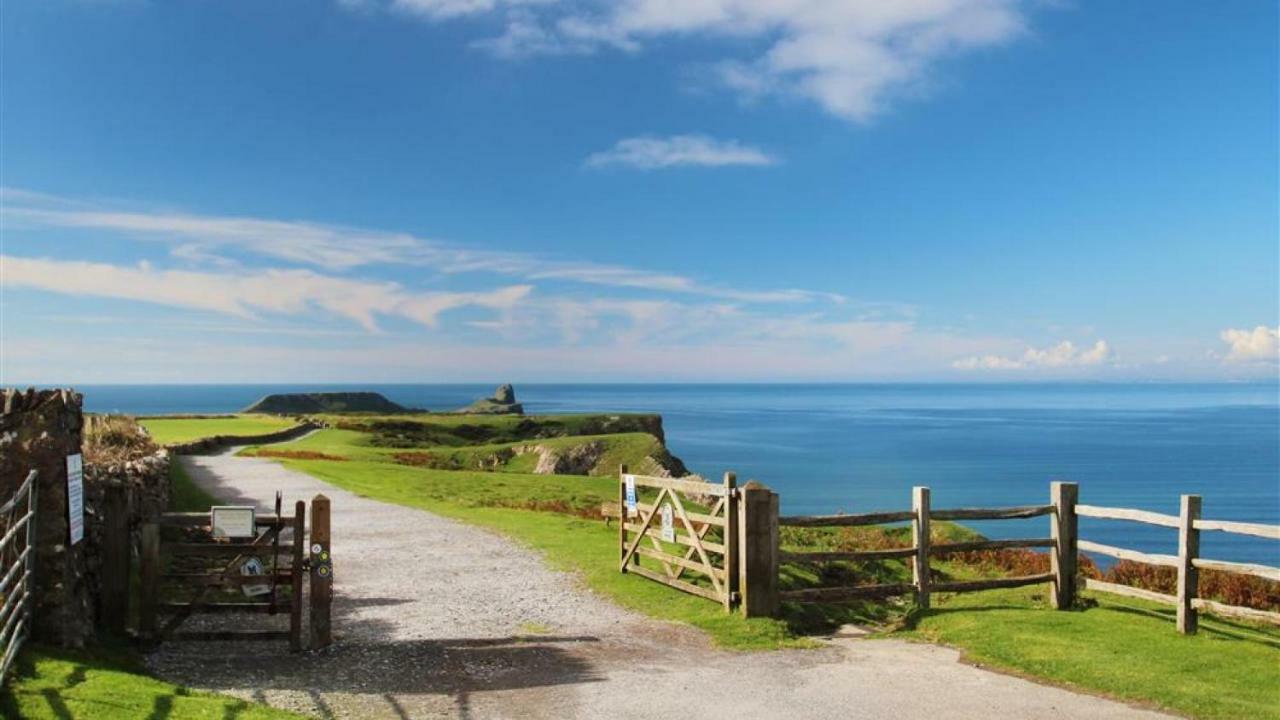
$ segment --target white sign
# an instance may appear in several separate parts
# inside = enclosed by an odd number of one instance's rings
[[[251,538],[256,537],[255,526],[255,508],[251,506],[212,506],[210,512],[211,516],[210,522],[213,538]]]
[[[244,576],[261,576],[266,574],[266,570],[261,560],[256,557],[249,557],[241,566],[241,574]],[[242,586],[242,590],[247,597],[251,597],[263,595],[270,593],[270,586],[265,584],[259,584],[249,585],[247,584]]]
[[[668,503],[662,506],[661,511],[661,540],[668,542],[675,542],[675,531],[672,506]]]
[[[73,546],[83,539],[84,529],[83,459],[80,453],[67,456],[66,464],[67,468],[67,491],[68,511],[69,543]]]
[[[625,487],[625,504],[629,515],[634,515],[637,511],[637,498],[636,491],[635,476],[629,474],[623,476]]]

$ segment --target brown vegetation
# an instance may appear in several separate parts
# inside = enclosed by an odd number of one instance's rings
[[[347,458],[314,451],[286,450],[271,449],[259,449],[252,453],[254,456],[303,460],[318,460],[337,461],[346,462]]]
[[[82,439],[82,451],[87,463],[103,465],[126,462],[156,453],[159,448],[141,425],[132,417],[120,415],[91,415],[86,417]]]

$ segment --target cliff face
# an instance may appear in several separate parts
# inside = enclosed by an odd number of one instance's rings
[[[319,393],[271,394],[242,411],[248,413],[297,414],[340,412],[401,413],[409,410],[393,402],[378,393],[370,392],[326,392]]]

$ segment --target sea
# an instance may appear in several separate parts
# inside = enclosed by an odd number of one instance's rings
[[[934,508],[1047,504],[1052,480],[1078,482],[1080,503],[1177,514],[1181,494],[1201,494],[1205,518],[1280,524],[1280,387],[1276,384],[1052,384],[528,384],[515,387],[527,414],[638,412],[662,414],[668,447],[695,472],[712,479],[736,471],[740,483],[754,478],[779,492],[783,515],[909,509],[912,486],[930,486]],[[87,411],[136,414],[223,413],[240,410],[266,394],[281,392],[371,390],[409,407],[450,410],[492,393],[492,384],[307,385],[145,385],[81,386]],[[1131,522],[1080,518],[1081,538],[1147,552],[1176,554],[1176,531]],[[1206,531],[1201,538],[1203,557],[1280,565],[1280,541]],[[1048,518],[972,523],[980,532],[995,538],[1048,536]]]

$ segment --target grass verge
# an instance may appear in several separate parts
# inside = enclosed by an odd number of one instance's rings
[[[156,417],[139,419],[138,423],[145,427],[156,443],[160,445],[188,442],[218,435],[261,435],[279,431],[293,426],[297,423],[289,418],[264,415],[236,415],[223,417],[203,418],[172,418]]]

